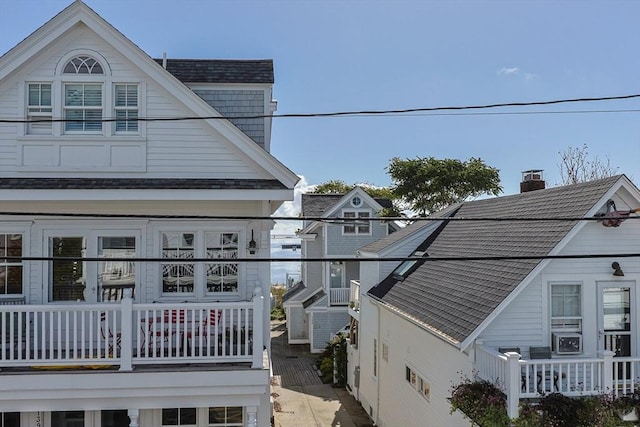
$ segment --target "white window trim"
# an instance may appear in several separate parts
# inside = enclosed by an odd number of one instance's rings
[[[129,82],[121,81],[114,81],[110,89],[112,92],[112,97],[113,101],[111,106],[113,119],[116,120],[116,111],[137,111],[138,118],[142,117],[140,112],[141,96],[141,92],[140,83],[135,81]],[[116,106],[116,86],[130,86],[132,85],[136,86],[137,92],[137,104],[135,108],[131,108],[130,106]],[[138,129],[135,131],[117,131],[117,122],[113,121],[112,130],[114,135],[139,135],[142,122],[138,121],[137,125]]]
[[[165,293],[162,289],[162,277],[161,262],[154,266],[153,279],[154,286],[153,293],[154,299],[165,301],[184,301],[185,295],[200,300],[212,300],[221,301],[227,299],[234,301],[244,298],[252,293],[254,289],[247,289],[246,282],[246,263],[238,261],[238,292],[225,292],[215,293],[206,291],[205,262],[194,262],[194,284],[192,293],[185,292]],[[194,258],[206,258],[205,237],[205,232],[238,233],[238,258],[247,258],[247,235],[246,226],[231,222],[226,226],[206,226],[201,223],[188,223],[184,226],[166,225],[157,224],[152,227],[155,252],[154,256],[162,258],[162,232],[194,233]]]
[[[585,305],[584,296],[584,283],[581,281],[576,280],[576,281],[548,281],[549,321],[550,338],[551,340],[554,333],[582,333],[584,328],[584,316],[585,310],[584,303]],[[554,318],[553,313],[553,287],[556,286],[579,286],[580,292],[580,316],[568,316],[563,318],[570,319],[576,319],[579,323],[579,327],[575,328],[553,328],[553,322]]]
[[[350,225],[342,225],[342,236],[368,236],[372,235],[372,221],[368,221],[368,232],[360,232],[360,225],[353,225],[355,230],[353,233],[349,232],[345,232],[345,228]],[[372,209],[343,209],[341,215],[344,219],[346,213],[355,213],[354,221],[356,221],[360,218],[359,213],[367,213],[369,218],[373,218]]]
[[[114,225],[113,228],[97,230],[84,227],[80,224],[75,226],[68,225],[59,227],[48,227],[42,230],[42,250],[43,256],[50,256],[49,251],[49,239],[56,237],[82,237],[86,239],[86,257],[97,258],[98,248],[98,237],[135,237],[136,241],[135,257],[142,257],[141,252],[146,245],[142,236],[145,234],[140,229],[120,227]],[[42,298],[44,303],[51,304],[68,304],[70,301],[51,301],[52,284],[50,283],[49,276],[51,267],[50,262],[43,262],[42,270],[46,285],[43,289],[43,293]],[[95,300],[97,301],[98,275],[98,262],[87,262],[86,275],[86,283],[85,285],[87,289],[95,288],[96,292]],[[135,294],[137,299],[140,294],[141,284],[145,283],[144,278],[144,264],[136,263]],[[87,301],[85,302],[93,302],[93,297]]]
[[[403,373],[405,382],[408,386],[416,392],[424,399],[428,402],[430,402],[432,383],[429,379],[411,364],[405,361],[405,369]],[[428,385],[429,394],[425,395],[422,388],[422,382]],[[407,370],[411,371],[410,372],[409,379],[406,378]],[[412,382],[413,378],[415,378],[415,383]]]
[[[23,244],[22,253],[23,257],[27,257],[31,256],[31,252],[30,223],[16,222],[12,223],[9,222],[0,224],[0,234],[22,234]],[[29,293],[29,287],[31,283],[28,279],[31,266],[31,261],[22,261],[22,265],[23,269],[22,274],[22,294],[0,294],[0,301],[4,298],[12,299],[17,298],[25,298]]]
[[[53,122],[51,134],[28,134],[28,122],[23,126],[18,126],[17,139],[36,140],[63,137],[72,140],[76,139],[84,141],[98,139],[102,140],[107,137],[114,140],[132,141],[145,139],[147,135],[146,122],[138,122],[138,132],[115,132],[115,122],[108,121],[115,118],[115,103],[114,98],[115,84],[138,84],[138,117],[147,117],[147,88],[145,79],[116,79],[112,76],[112,72],[109,62],[99,52],[86,49],[77,49],[69,52],[60,58],[53,75],[32,75],[19,82],[19,86],[18,109],[26,120],[28,113],[28,83],[51,84],[52,110],[52,118],[57,119],[64,118],[64,85],[76,83],[102,83],[102,117],[104,121],[100,132],[64,131],[64,122]],[[104,74],[75,75],[63,73],[65,65],[76,56],[92,56],[102,67]]]

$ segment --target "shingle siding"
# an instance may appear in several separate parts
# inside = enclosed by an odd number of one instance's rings
[[[226,117],[230,117],[230,121],[259,145],[264,148],[265,140],[265,118],[236,118],[239,116],[263,116],[265,113],[265,95],[263,90],[244,90],[236,89],[232,90],[196,89],[191,89],[198,95],[221,114]]]

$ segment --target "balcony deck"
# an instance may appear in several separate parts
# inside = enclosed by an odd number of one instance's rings
[[[263,368],[263,297],[257,294],[251,302],[150,304],[134,304],[129,293],[118,303],[87,304],[11,305],[0,306],[0,368],[4,372],[79,369],[117,369],[121,371],[132,371],[134,366],[175,367],[187,364],[223,368],[228,365]]]

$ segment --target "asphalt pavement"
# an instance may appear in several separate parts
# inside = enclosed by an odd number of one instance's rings
[[[315,370],[314,363],[319,355],[310,353],[308,345],[291,345],[287,343],[286,323],[282,321],[271,321],[271,343],[273,370],[273,375],[271,383],[271,395],[274,408],[274,427],[373,427],[372,422],[360,404],[342,387],[335,387],[330,384],[323,384]]]

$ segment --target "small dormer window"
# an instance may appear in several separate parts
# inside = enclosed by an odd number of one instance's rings
[[[354,196],[351,200],[351,205],[355,207],[360,207],[362,204],[362,199],[358,196]]]
[[[366,210],[345,210],[342,214],[345,221],[345,225],[343,225],[343,235],[367,235],[371,234],[371,229],[369,219],[371,215],[370,211]]]
[[[85,74],[100,75],[104,74],[102,66],[94,58],[87,56],[77,56],[70,60],[65,66],[63,72],[65,74]]]

